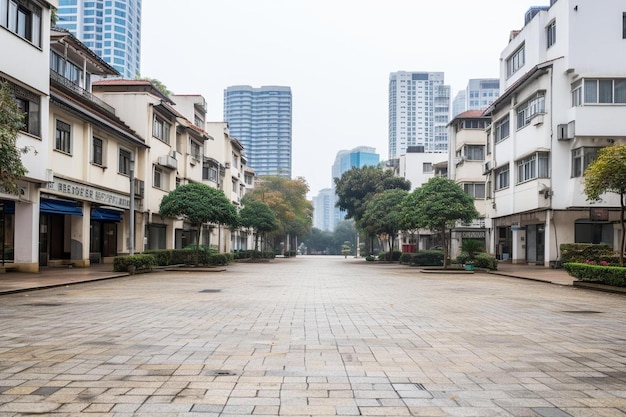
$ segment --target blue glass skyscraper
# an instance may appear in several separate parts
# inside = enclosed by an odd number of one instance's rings
[[[259,88],[239,85],[226,88],[224,92],[224,120],[228,123],[230,135],[241,141],[244,146],[249,165],[254,169],[257,175],[275,175],[290,178],[292,171],[292,95],[290,87],[280,86],[263,86]]]
[[[141,0],[59,0],[58,17],[56,25],[69,31],[109,64],[119,71],[123,78],[133,79],[140,74],[141,20]]]

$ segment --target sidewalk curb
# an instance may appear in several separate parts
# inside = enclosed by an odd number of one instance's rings
[[[112,279],[129,276],[132,274],[126,273],[119,273],[117,274],[113,274],[101,277],[97,277],[89,279],[84,279],[73,281],[64,282],[60,282],[52,284],[45,285],[41,285],[30,287],[26,287],[4,290],[0,290],[0,296],[25,292],[38,290],[55,288],[78,284],[82,284],[86,283]]]

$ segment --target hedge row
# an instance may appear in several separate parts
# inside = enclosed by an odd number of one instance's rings
[[[443,260],[444,258],[443,251],[428,250],[426,251],[422,251],[415,253],[403,253],[399,258],[400,263],[415,266],[443,266]]]
[[[157,265],[157,260],[155,256],[148,254],[138,254],[136,255],[122,256],[118,256],[114,258],[113,269],[116,272],[130,272],[129,267],[133,266],[135,271],[147,270],[151,270],[152,267]]]
[[[575,263],[571,262],[563,264],[563,266],[570,275],[582,281],[591,282],[614,286],[625,287],[626,285],[626,267],[596,265],[592,265],[583,263]]]
[[[599,262],[604,261],[610,263],[618,263],[618,258],[612,248],[607,244],[572,243],[560,244],[561,260],[562,264],[569,263],[585,263],[585,261],[594,261]]]
[[[273,251],[269,251],[247,250],[241,250],[234,253],[235,259],[273,259],[276,257],[276,253]]]
[[[179,265],[195,265],[196,257],[196,253],[195,249],[173,249],[171,250],[150,250],[145,252],[145,254],[149,254],[155,257],[158,265],[160,266]],[[214,249],[205,249],[201,248],[198,252],[198,264],[205,266],[218,266],[227,265],[234,259],[234,255],[229,253],[215,253]]]

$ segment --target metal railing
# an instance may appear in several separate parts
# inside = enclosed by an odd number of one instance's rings
[[[80,95],[86,98],[104,109],[110,113],[115,114],[115,108],[108,104],[91,93],[55,71],[51,70],[51,79],[61,84],[67,88]]]

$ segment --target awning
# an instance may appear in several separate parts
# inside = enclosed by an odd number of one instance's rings
[[[120,211],[101,208],[91,208],[91,219],[94,220],[121,222],[122,220],[122,212]]]
[[[83,215],[82,211],[82,207],[79,207],[77,202],[74,202],[62,200],[49,199],[41,198],[40,205],[40,212],[44,213],[59,214],[66,214],[79,216]]]

